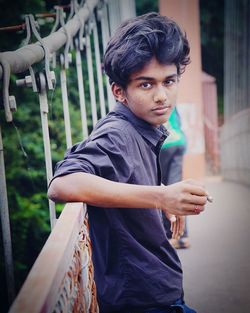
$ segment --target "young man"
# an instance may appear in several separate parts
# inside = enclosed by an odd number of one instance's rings
[[[49,187],[48,195],[51,200],[65,202],[84,202],[88,204],[88,211],[93,254],[93,260],[100,312],[105,313],[175,312],[180,309],[184,312],[194,312],[183,303],[182,271],[180,262],[176,252],[167,239],[163,225],[161,209],[170,217],[174,215],[177,219],[171,223],[174,236],[178,237],[183,231],[183,216],[199,214],[203,210],[207,200],[205,189],[197,182],[190,180],[166,186],[161,185],[161,179],[159,163],[159,153],[161,145],[166,137],[166,131],[162,125],[168,118],[176,102],[179,76],[189,62],[189,46],[186,38],[174,21],[153,12],[130,20],[122,24],[108,43],[104,58],[104,65],[106,73],[109,77],[113,93],[117,101],[116,107],[104,119],[100,120],[87,140],[73,146],[67,153],[63,161],[57,164],[55,175]]]

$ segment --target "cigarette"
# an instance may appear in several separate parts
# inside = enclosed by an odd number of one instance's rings
[[[207,201],[211,203],[213,202],[213,198],[209,195],[207,195]]]

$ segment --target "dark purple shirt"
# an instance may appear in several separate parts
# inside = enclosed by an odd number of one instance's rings
[[[90,229],[90,236],[92,243],[95,281],[97,286],[98,300],[101,313],[127,312],[131,309],[137,312],[145,308],[164,306],[172,304],[182,296],[182,271],[179,259],[175,251],[167,240],[162,221],[161,211],[153,208],[138,209],[120,208],[100,208],[88,205],[88,210]],[[166,137],[166,129],[162,126],[157,128],[138,118],[125,106],[118,103],[113,111],[109,113],[106,117],[99,121],[92,133],[87,140],[73,146],[65,155],[65,159],[56,165],[55,177],[77,172],[85,172],[97,175],[113,181],[132,184],[149,185],[160,185],[160,176],[158,156],[161,145]]]

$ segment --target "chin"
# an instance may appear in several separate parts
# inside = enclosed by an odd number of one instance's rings
[[[166,123],[168,121],[169,117],[169,115],[167,116],[165,116],[160,119],[158,124],[160,125]]]
[[[159,116],[149,119],[146,120],[148,123],[155,127],[158,127],[163,124],[167,122],[169,118],[170,114],[166,115],[163,115]]]
[[[165,119],[164,120],[158,121],[150,124],[155,127],[160,127],[160,125],[164,124],[168,121]]]

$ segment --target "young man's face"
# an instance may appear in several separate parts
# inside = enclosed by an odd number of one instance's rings
[[[134,73],[130,76],[130,80],[126,90],[120,89],[120,93],[118,97],[114,91],[115,87],[112,86],[113,91],[117,99],[125,105],[138,117],[148,122],[153,126],[158,126],[164,123],[168,120],[170,114],[176,103],[178,87],[178,78],[176,64],[166,65],[160,64],[154,57],[144,68]]]

